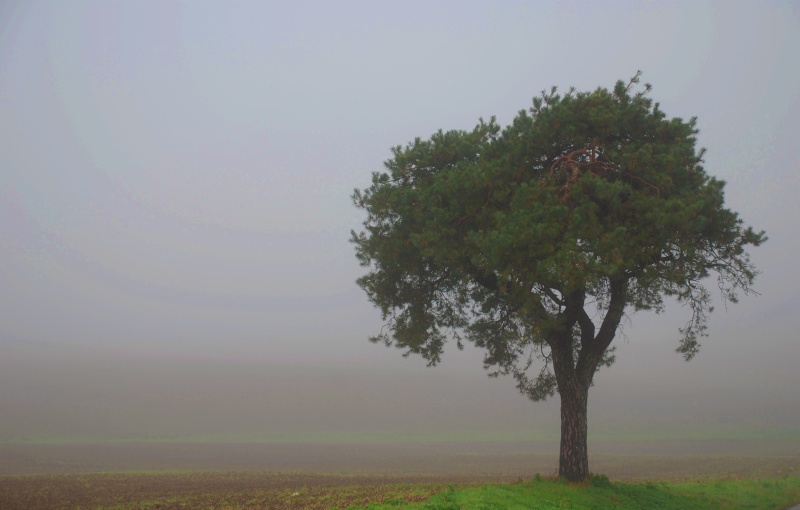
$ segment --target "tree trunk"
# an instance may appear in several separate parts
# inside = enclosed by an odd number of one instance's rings
[[[561,436],[560,445],[559,476],[571,482],[578,482],[586,480],[589,474],[588,461],[588,446],[587,442],[588,430],[587,414],[588,388],[584,389],[578,384],[570,384],[569,386],[560,390],[561,406]]]

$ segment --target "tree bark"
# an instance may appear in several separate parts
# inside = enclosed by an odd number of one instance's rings
[[[571,482],[577,482],[584,481],[589,476],[588,457],[588,425],[587,416],[588,388],[583,388],[578,384],[572,384],[567,388],[560,389],[561,409],[561,431],[559,469],[559,476]]]
[[[614,337],[624,311],[627,286],[627,279],[617,278],[608,282],[611,294],[609,305],[599,331],[596,336],[594,323],[583,308],[586,295],[585,290],[576,291],[565,299],[565,308],[558,316],[559,322],[550,332],[547,342],[551,349],[553,368],[561,401],[561,427],[559,476],[571,482],[581,482],[589,477],[588,456],[588,392],[599,363]],[[579,349],[576,354],[572,336],[575,323],[580,327]]]

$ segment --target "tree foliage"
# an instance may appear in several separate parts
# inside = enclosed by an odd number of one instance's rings
[[[513,374],[521,391],[534,401],[543,399],[573,383],[588,388],[597,369],[613,362],[612,342],[624,314],[642,310],[661,311],[668,297],[687,306],[691,316],[681,331],[677,350],[688,360],[697,353],[713,303],[706,278],[714,274],[723,300],[735,302],[740,292],[749,293],[757,272],[744,249],[765,242],[765,234],[744,226],[738,214],[724,207],[724,182],[708,175],[702,167],[704,150],[696,150],[696,119],[668,118],[648,96],[650,86],[638,87],[639,73],[629,82],[618,81],[614,88],[560,95],[555,88],[534,98],[531,109],[520,111],[511,124],[502,130],[493,118],[481,121],[470,131],[442,131],[393,149],[384,172],[373,173],[371,187],[353,192],[353,204],[367,212],[362,231],[351,233],[357,256],[368,273],[357,281],[384,316],[385,328],[371,340],[422,355],[431,365],[440,362],[446,340],[453,339],[461,348],[466,340],[485,350],[485,366],[494,375]]]

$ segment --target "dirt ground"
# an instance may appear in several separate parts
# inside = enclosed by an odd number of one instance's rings
[[[100,443],[61,445],[0,445],[0,507],[5,510],[35,508],[50,509],[114,507],[123,509],[141,508],[142,502],[155,509],[244,507],[249,508],[331,508],[395,498],[423,499],[451,484],[506,482],[531,479],[537,472],[549,477],[557,471],[557,452],[552,444],[473,443],[465,444],[363,444],[353,445],[270,443]],[[591,470],[618,480],[673,480],[751,477],[780,477],[800,473],[800,455],[788,449],[785,456],[762,456],[747,454],[747,448],[734,455],[713,454],[720,445],[704,448],[674,445],[663,452],[629,444],[618,453],[606,453],[598,446],[590,454]],[[397,484],[425,484],[410,491],[397,489]]]
[[[132,509],[147,508],[156,510],[205,508],[292,509],[342,508],[402,498],[407,501],[423,500],[453,484],[468,484],[475,481],[462,477],[444,476],[433,482],[425,476],[325,475],[301,473],[270,473],[238,471],[233,472],[157,473],[105,473],[48,475],[0,476],[0,507],[4,510],[58,510],[96,508]]]

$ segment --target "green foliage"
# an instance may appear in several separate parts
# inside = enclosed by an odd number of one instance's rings
[[[599,474],[593,473],[589,475],[589,480],[590,484],[594,487],[603,488],[611,488],[611,483],[608,477],[603,474]]]
[[[764,233],[745,226],[736,213],[724,207],[724,183],[707,174],[702,165],[703,150],[696,150],[696,120],[669,119],[647,95],[650,85],[635,93],[639,73],[630,82],[590,92],[542,93],[503,130],[493,119],[480,121],[471,131],[442,131],[393,149],[384,172],[373,173],[371,187],[353,192],[353,204],[367,212],[362,231],[351,233],[359,262],[370,271],[357,282],[382,313],[387,326],[373,339],[423,356],[431,365],[440,362],[446,340],[453,337],[460,348],[466,339],[485,350],[485,365],[492,375],[512,374],[521,392],[534,400],[545,399],[570,380],[587,389],[596,370],[613,362],[611,342],[625,313],[663,309],[665,297],[675,298],[692,310],[677,350],[689,359],[696,354],[711,306],[711,295],[703,282],[714,273],[723,299],[735,302],[739,292],[749,293],[757,272],[744,249],[766,241]]]
[[[664,510],[713,509],[735,510],[740,509],[782,509],[800,500],[800,478],[793,478],[786,482],[782,480],[750,480],[680,483],[646,483],[642,484],[610,483],[606,477],[595,475],[590,484],[570,484],[559,481],[538,480],[523,484],[505,485],[489,485],[481,487],[445,491],[424,502],[402,506],[409,509],[415,508],[432,510],[469,509],[481,510],[528,509],[532,510],[547,509],[639,510],[643,508],[656,508]],[[376,510],[396,507],[389,505],[372,504],[368,508]]]

